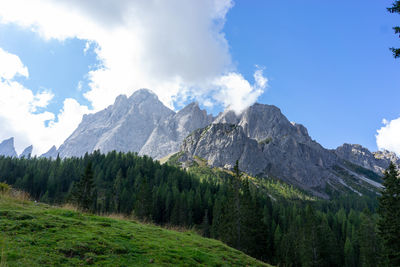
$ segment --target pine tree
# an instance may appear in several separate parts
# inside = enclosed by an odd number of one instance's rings
[[[379,256],[381,253],[381,243],[377,235],[376,225],[373,214],[371,214],[369,210],[366,209],[361,215],[361,222],[360,226],[358,230],[358,237],[360,249],[360,259],[359,261],[361,266],[372,267],[381,265]]]
[[[147,180],[144,176],[140,175],[139,174],[138,183],[138,191],[137,198],[135,204],[135,215],[140,219],[150,219],[151,215],[152,207],[152,195],[150,187]]]
[[[354,250],[353,245],[350,240],[351,239],[347,238],[346,239],[344,247],[345,265],[347,267],[357,266],[355,264]]]
[[[94,179],[93,176],[94,176],[92,168],[92,162],[89,162],[86,166],[84,173],[81,178],[79,182],[74,186],[73,193],[73,198],[78,206],[79,209],[83,211],[88,211],[91,209],[93,202]]]
[[[392,13],[399,13],[400,15],[400,0],[397,0],[393,3],[392,7],[388,8],[388,11]],[[400,56],[400,48],[391,48],[392,53],[393,51],[393,55],[395,58],[399,58]],[[395,34],[400,34],[400,27],[398,26],[393,27],[393,29],[395,32]]]
[[[121,169],[119,169],[119,170],[116,177],[114,181],[113,189],[114,193],[114,203],[115,209],[118,213],[121,212],[121,197],[123,189],[123,174]]]
[[[222,199],[218,198],[217,198],[214,204],[212,217],[213,217],[211,228],[211,237],[217,239],[221,239],[221,234],[223,218],[223,213],[222,215],[223,210],[222,206],[224,201]]]
[[[392,162],[386,171],[385,170],[382,194],[379,200],[379,208],[378,213],[380,214],[380,218],[378,224],[379,233],[383,240],[384,249],[384,253],[388,261],[390,266],[400,266],[400,180],[397,168]]]
[[[242,244],[241,245],[242,227],[242,220],[241,207],[240,194],[241,176],[239,168],[239,163],[237,159],[235,166],[234,167],[233,187],[234,207],[234,212],[236,236],[236,245],[235,247],[239,250],[241,250]]]
[[[206,208],[205,212],[205,216],[204,214],[203,221],[201,227],[202,233],[204,237],[210,237],[210,227],[208,214],[208,210]]]

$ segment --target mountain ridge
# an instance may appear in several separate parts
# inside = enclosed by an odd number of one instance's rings
[[[229,110],[222,112],[215,117],[200,108],[197,102],[191,103],[176,112],[163,105],[156,95],[148,89],[140,89],[128,97],[124,95],[118,96],[113,104],[94,114],[85,115],[77,128],[57,150],[54,146],[41,157],[53,158],[79,157],[97,150],[106,153],[114,150],[124,152],[136,152],[140,155],[146,155],[159,159],[177,152],[181,153],[181,161],[192,161],[196,156],[206,159],[210,166],[230,169],[238,159],[240,168],[252,175],[264,177],[272,176],[306,189],[319,196],[327,197],[325,191],[327,187],[339,188],[344,186],[356,190],[347,184],[366,184],[376,187],[375,181],[370,180],[360,168],[382,175],[382,171],[393,161],[400,166],[400,161],[395,154],[387,151],[372,152],[359,145],[344,144],[335,149],[326,149],[309,136],[307,128],[300,124],[290,122],[277,106],[255,103],[239,114]],[[347,162],[357,166],[350,166]]]

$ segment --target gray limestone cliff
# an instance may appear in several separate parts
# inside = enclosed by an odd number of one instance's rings
[[[374,154],[363,148],[361,152],[367,156],[362,160],[355,156],[354,148],[350,148],[346,145],[342,148],[335,151],[326,149],[309,137],[307,129],[300,124],[292,123],[274,106],[259,104],[255,104],[238,115],[231,111],[222,112],[210,126],[198,130],[186,138],[182,144],[179,161],[184,162],[193,162],[198,157],[206,160],[209,166],[232,169],[237,159],[241,170],[254,176],[278,178],[304,189],[318,196],[327,197],[327,188],[344,188],[360,194],[361,189],[364,193],[380,187],[376,174],[366,178],[364,169],[371,170],[380,175],[382,170],[388,166],[389,162],[387,158],[396,156],[387,152]],[[348,165],[346,161],[362,166],[360,168]]]
[[[27,159],[31,158],[32,153],[33,149],[33,146],[31,145],[27,147],[23,150],[23,152],[18,156],[21,158],[27,158]]]
[[[148,155],[157,159],[179,151],[182,141],[192,132],[197,129],[202,128],[210,124],[213,119],[212,115],[208,115],[206,111],[200,109],[197,103],[191,103],[176,113],[169,116],[156,127],[153,131],[145,144],[141,149],[139,154],[144,155]]]
[[[94,114],[85,115],[82,121],[78,127],[66,141],[62,144],[58,150],[60,157],[82,156],[87,152],[92,152],[99,149],[103,154],[113,150],[124,152],[137,152],[142,155],[147,155],[158,159],[178,151],[183,139],[190,133],[199,128],[204,127],[212,122],[213,117],[203,110],[195,103],[190,104],[176,113],[165,106],[161,103],[156,95],[147,89],[142,89],[135,92],[128,98],[122,95],[117,98],[114,104],[103,110]]]
[[[10,138],[5,140],[0,143],[0,156],[12,157],[16,157],[18,156],[16,150],[15,152],[14,142],[14,138],[12,137]]]
[[[142,147],[146,142],[148,138],[157,125],[166,118],[174,113],[174,112],[163,105],[159,100],[155,94],[148,90],[143,89],[137,91],[129,98],[123,95],[119,96],[116,100],[114,104],[103,110],[94,114],[86,115],[78,127],[73,133],[60,147],[58,151],[61,157],[81,156],[88,152],[92,152],[99,149],[103,154],[113,150],[124,152],[132,151],[139,152]]]
[[[266,177],[265,176],[278,178],[307,190],[318,196],[327,197],[319,188],[325,188],[326,183],[336,184],[338,179],[331,170],[337,162],[337,156],[325,149],[317,143],[311,140],[305,128],[300,125],[290,123],[275,106],[257,104],[245,110],[239,117],[230,111],[220,115],[213,124],[208,127],[196,131],[184,140],[181,150],[183,155],[180,160],[184,162],[194,160],[196,156],[207,160],[208,166],[232,169],[237,159],[241,170],[254,176]]]
[[[48,151],[40,156],[42,158],[56,159],[58,155],[57,149],[56,146],[52,146]]]
[[[398,166],[400,166],[400,161],[398,157],[392,152],[386,151],[370,152],[368,149],[357,144],[344,144],[333,151],[339,156],[339,157],[352,163],[381,174],[382,174],[384,170],[388,167],[391,161],[395,163]]]

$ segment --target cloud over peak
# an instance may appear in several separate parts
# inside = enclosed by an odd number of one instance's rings
[[[256,101],[263,92],[267,84],[267,80],[263,75],[262,70],[256,70],[254,84],[249,83],[236,69],[232,61],[228,42],[223,31],[227,13],[234,5],[233,0],[172,0],[164,1],[150,0],[146,1],[136,0],[2,0],[0,4],[0,23],[12,23],[36,32],[46,40],[55,39],[62,41],[69,38],[77,38],[88,42],[84,52],[93,49],[101,65],[87,73],[90,90],[83,94],[91,103],[94,111],[100,110],[113,103],[114,99],[121,94],[131,95],[138,88],[149,88],[155,92],[163,103],[172,108],[179,101],[194,99],[207,106],[218,104],[239,112]],[[26,68],[19,68],[18,73],[27,76],[28,72]],[[57,88],[53,88],[53,93],[57,94]]]
[[[395,152],[399,157],[400,155],[400,118],[398,118],[390,121],[383,119],[382,123],[385,125],[381,127],[381,128],[377,130],[376,139],[377,145],[380,150],[384,150],[383,149]]]

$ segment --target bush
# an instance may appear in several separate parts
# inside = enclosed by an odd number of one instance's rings
[[[0,194],[5,194],[9,192],[11,188],[11,186],[5,183],[0,182]]]

